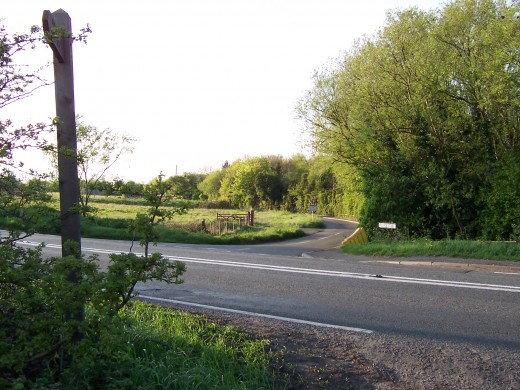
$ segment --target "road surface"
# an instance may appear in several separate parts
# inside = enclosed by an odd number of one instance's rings
[[[395,259],[352,256],[340,253],[338,247],[343,239],[354,231],[355,223],[326,219],[328,229],[312,229],[306,237],[282,242],[257,245],[223,246],[177,244],[160,244],[154,249],[171,259],[185,261],[188,270],[181,285],[171,285],[155,282],[137,285],[141,297],[156,302],[168,302],[180,306],[198,306],[215,310],[234,311],[253,316],[264,316],[371,334],[407,335],[447,341],[463,341],[520,351],[520,268],[511,263],[495,267],[491,262],[438,259],[432,264],[431,259],[417,258],[399,262]],[[83,254],[98,253],[103,262],[111,252],[129,251],[130,242],[87,239],[82,239]],[[46,242],[48,253],[59,255],[59,237],[35,235],[26,242]],[[133,251],[138,252],[141,248],[134,246]]]

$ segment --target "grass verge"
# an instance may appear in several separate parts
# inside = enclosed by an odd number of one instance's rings
[[[360,243],[347,245],[341,248],[344,253],[359,255],[400,257],[423,256],[431,256],[436,257],[443,256],[450,257],[479,259],[520,261],[520,244],[513,242],[490,242],[480,241],[446,240],[435,241],[429,240],[409,240],[404,241],[398,240],[385,240],[381,241],[373,241],[366,243]]]
[[[108,340],[104,340],[103,353],[96,359],[91,359],[73,367],[64,376],[62,386],[75,388],[138,389],[264,389],[285,388],[285,379],[277,375],[274,368],[280,357],[271,351],[267,340],[250,340],[243,334],[228,326],[217,325],[204,317],[137,301],[133,301],[129,306],[122,311],[122,326],[118,329],[112,329]],[[119,339],[114,339],[114,335],[118,335]]]

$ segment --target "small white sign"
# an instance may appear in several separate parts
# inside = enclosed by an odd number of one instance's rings
[[[384,222],[380,222],[379,224],[379,228],[388,229],[397,229],[397,225],[394,223]]]

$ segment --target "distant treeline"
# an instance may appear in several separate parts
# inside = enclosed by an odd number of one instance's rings
[[[171,190],[177,199],[196,201],[201,206],[211,208],[247,208],[276,209],[294,212],[308,212],[310,203],[317,202],[319,214],[354,217],[358,217],[362,201],[361,195],[354,191],[352,178],[344,173],[340,175],[336,174],[332,165],[327,159],[320,157],[307,158],[299,154],[289,158],[278,156],[267,156],[248,158],[235,161],[230,164],[226,161],[221,168],[207,174],[191,173],[170,177],[163,180],[171,184]],[[119,195],[139,202],[138,198],[143,194],[144,184],[133,181],[114,180],[112,181],[100,180],[88,189],[94,194]],[[49,190],[58,192],[58,182],[49,182]]]

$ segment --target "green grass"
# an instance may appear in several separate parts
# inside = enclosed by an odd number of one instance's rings
[[[512,242],[495,242],[456,240],[445,240],[435,241],[423,239],[425,240],[384,240],[358,244],[352,244],[341,247],[344,253],[359,255],[400,257],[423,256],[442,256],[464,258],[498,260],[505,260],[520,261],[520,244]]]
[[[255,211],[255,226],[240,226],[236,223],[233,232],[230,224],[228,229],[218,229],[217,213],[235,213],[242,214],[248,211],[236,209],[229,210],[196,208],[189,208],[198,204],[194,202],[176,201],[170,207],[188,206],[188,211],[184,214],[178,214],[170,221],[159,227],[160,237],[160,242],[203,244],[250,244],[275,241],[304,236],[302,227],[323,227],[323,223],[307,214],[299,214],[280,211]],[[126,240],[130,240],[134,238],[128,227],[137,214],[146,212],[147,208],[143,200],[138,198],[127,199],[118,197],[92,196],[90,204],[98,210],[95,214],[81,219],[81,237]],[[59,230],[58,210],[59,206],[57,195],[55,195],[52,206],[55,212],[53,217],[47,216],[47,223],[39,224],[44,227],[37,231],[41,233],[58,234]],[[200,225],[204,219],[208,232],[200,231]],[[5,225],[0,219],[0,226]]]
[[[247,244],[274,241],[303,236],[304,234],[301,228],[316,225],[316,221],[312,221],[310,216],[303,214],[295,214],[284,212],[255,212],[255,225],[238,227],[237,223],[234,231],[222,229],[222,234],[215,234],[218,230],[216,218],[217,210],[199,209],[194,209],[183,215],[177,215],[169,222],[159,227],[160,242],[204,244]],[[112,207],[108,210],[100,209],[96,216],[81,218],[81,229],[82,237],[131,240],[133,237],[128,228],[130,222],[137,212],[142,212],[139,206],[130,206],[131,208],[124,210],[120,208],[115,211]],[[195,229],[201,223],[204,219],[208,229],[214,231],[215,235]],[[225,209],[226,213],[234,212]]]
[[[183,214],[176,214],[172,220],[159,227],[160,237],[160,242],[203,244],[251,244],[276,241],[304,236],[303,227],[324,227],[322,221],[307,214],[300,214],[281,211],[255,211],[255,226],[240,226],[236,223],[233,230],[230,224],[226,230],[222,224],[219,230],[217,219],[217,213],[233,213],[244,214],[248,210],[230,209],[217,209],[189,208],[196,205],[196,202],[175,201],[169,207],[189,206],[187,213]],[[142,199],[136,198],[127,199],[118,197],[95,196],[91,198],[91,203],[97,210],[94,214],[81,218],[81,236],[87,238],[95,238],[139,241],[140,237],[134,237],[129,228],[131,222],[135,217],[137,213],[145,213],[147,209]],[[24,231],[29,227],[39,233],[50,234],[59,234],[60,228],[58,195],[55,194],[52,202],[44,213],[38,213],[37,223],[31,222],[29,226],[24,226],[26,218],[0,217],[0,228],[20,230]],[[203,219],[207,228],[207,232],[201,231],[200,227]]]
[[[86,388],[124,389],[270,389],[286,387],[284,378],[273,368],[279,364],[281,357],[270,350],[268,340],[249,340],[246,335],[228,326],[220,326],[202,316],[148,304],[142,302],[134,301],[120,313],[123,319],[117,329],[112,329],[103,343],[98,359],[88,359],[70,368],[62,380],[64,387]]]

